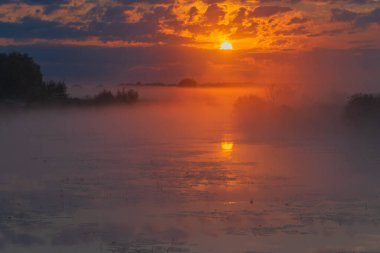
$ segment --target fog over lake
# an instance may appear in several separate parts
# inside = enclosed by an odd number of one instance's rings
[[[380,162],[378,137],[366,132],[358,133],[346,126],[341,116],[345,96],[317,98],[313,101],[305,96],[275,102],[280,105],[285,101],[289,104],[279,115],[287,115],[281,122],[259,114],[257,122],[248,116],[251,109],[237,106],[237,98],[251,94],[265,95],[265,91],[255,88],[205,88],[137,87],[141,100],[133,105],[123,106],[16,109],[0,111],[0,248],[0,252],[150,252],[246,253],[283,252],[337,253],[342,252],[380,252],[380,189],[378,185]],[[70,92],[82,96],[96,92],[87,87],[74,87]]]

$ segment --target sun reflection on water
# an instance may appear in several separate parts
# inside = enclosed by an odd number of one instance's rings
[[[234,143],[231,141],[222,141],[221,143],[221,147],[222,151],[227,152],[231,152],[233,151]]]

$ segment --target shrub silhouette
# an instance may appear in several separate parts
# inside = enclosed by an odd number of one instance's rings
[[[374,125],[372,124],[378,125],[380,122],[380,94],[364,94],[358,93],[360,94],[355,94],[351,96],[348,102],[345,107],[344,111],[344,115],[347,120],[351,123],[355,125],[361,126],[368,125]]]
[[[114,94],[113,96],[112,92],[105,90],[103,90],[103,91],[96,95],[95,95],[93,99],[92,99],[94,103],[101,104],[101,103],[103,104],[112,103],[115,99]]]
[[[93,97],[94,98],[89,98],[88,101],[91,104],[98,104],[96,105],[103,104],[126,103],[133,103],[137,101],[138,99],[138,93],[134,90],[132,89],[127,91],[123,90],[117,90],[116,95],[114,95],[111,91],[105,90],[102,91],[98,94]]]
[[[127,93],[124,89],[120,91],[118,90],[115,97],[118,102],[127,103],[132,103],[137,101],[139,96],[137,92],[136,91],[132,89],[127,91]]]
[[[43,101],[63,101],[68,99],[69,97],[67,93],[67,87],[65,83],[64,82],[48,81],[47,82],[43,82],[41,94],[40,92],[40,99]]]
[[[178,86],[191,87],[196,86],[199,84],[193,79],[189,78],[185,78],[181,80],[178,84]]]

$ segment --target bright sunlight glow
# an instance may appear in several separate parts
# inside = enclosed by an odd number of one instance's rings
[[[233,47],[231,43],[226,41],[227,42],[223,42],[220,46],[220,50],[232,50],[233,48]]]
[[[221,148],[224,152],[225,151],[231,152],[233,149],[234,143],[232,142],[225,142],[227,141],[221,143]]]

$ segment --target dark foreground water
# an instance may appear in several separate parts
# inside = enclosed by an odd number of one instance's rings
[[[233,253],[286,252],[334,253],[341,252],[380,252],[380,189],[379,182],[380,160],[377,143],[345,138],[299,139],[295,141],[253,141],[231,123],[231,105],[234,98],[216,99],[208,97],[201,103],[171,101],[167,103],[148,103],[134,107],[91,109],[35,110],[1,114],[0,124],[0,252],[7,252],[172,252]]]

